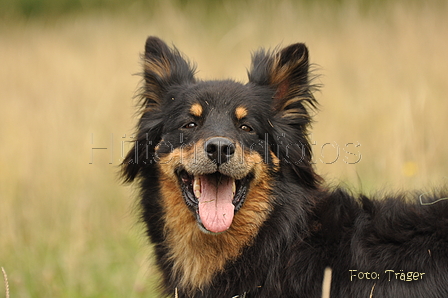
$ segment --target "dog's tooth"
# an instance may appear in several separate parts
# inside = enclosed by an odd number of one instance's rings
[[[236,192],[236,184],[234,180],[232,186],[232,192],[234,196]]]
[[[194,180],[193,188],[194,194],[198,199],[201,195],[201,181],[199,177],[195,177]]]

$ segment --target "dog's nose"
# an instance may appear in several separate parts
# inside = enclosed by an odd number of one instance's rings
[[[229,139],[222,137],[213,137],[206,141],[205,146],[205,150],[209,158],[213,161],[219,165],[225,163],[234,155],[235,149],[234,145]]]

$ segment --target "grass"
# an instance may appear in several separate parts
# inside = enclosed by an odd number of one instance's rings
[[[245,82],[251,51],[260,46],[271,47],[302,41],[308,44],[313,62],[318,64],[319,82],[325,87],[316,95],[322,106],[316,118],[312,136],[316,165],[331,183],[345,183],[362,190],[415,188],[446,183],[448,159],[445,141],[448,109],[446,73],[448,68],[447,7],[446,3],[427,1],[423,3],[400,1],[365,8],[347,0],[343,4],[322,6],[286,1],[264,1],[224,2],[214,8],[165,1],[148,10],[140,9],[137,2],[118,13],[97,11],[38,18],[3,18],[0,30],[0,192],[0,265],[6,272],[11,297],[156,297],[154,282],[157,277],[141,226],[137,222],[133,189],[120,185],[116,174],[123,153],[127,148],[135,121],[133,96],[140,78],[131,74],[140,72],[139,58],[146,35],[157,35],[174,44],[197,63],[200,77],[206,79],[231,77]]]

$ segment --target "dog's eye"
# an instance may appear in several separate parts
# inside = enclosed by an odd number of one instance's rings
[[[246,132],[251,132],[252,130],[252,128],[246,125],[242,125],[241,124],[240,129]]]
[[[187,124],[182,127],[187,128],[188,128],[188,129],[197,127],[198,126],[195,122],[191,122]]]

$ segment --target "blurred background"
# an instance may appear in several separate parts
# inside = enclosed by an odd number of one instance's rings
[[[331,185],[343,184],[357,191],[367,192],[421,188],[447,184],[448,180],[448,145],[446,140],[448,103],[448,5],[446,1],[279,0],[208,1],[204,0],[126,1],[112,0],[0,0],[0,265],[7,273],[11,297],[156,297],[154,282],[158,277],[151,260],[151,251],[137,218],[135,192],[131,187],[121,185],[117,173],[123,155],[129,148],[136,119],[134,96],[140,81],[140,56],[147,35],[157,35],[170,44],[174,44],[197,64],[200,79],[232,78],[245,83],[251,52],[261,46],[268,48],[304,41],[310,49],[310,58],[323,89],[315,94],[322,107],[316,115],[311,137],[316,167]],[[6,291],[4,283],[0,282],[0,296]]]

